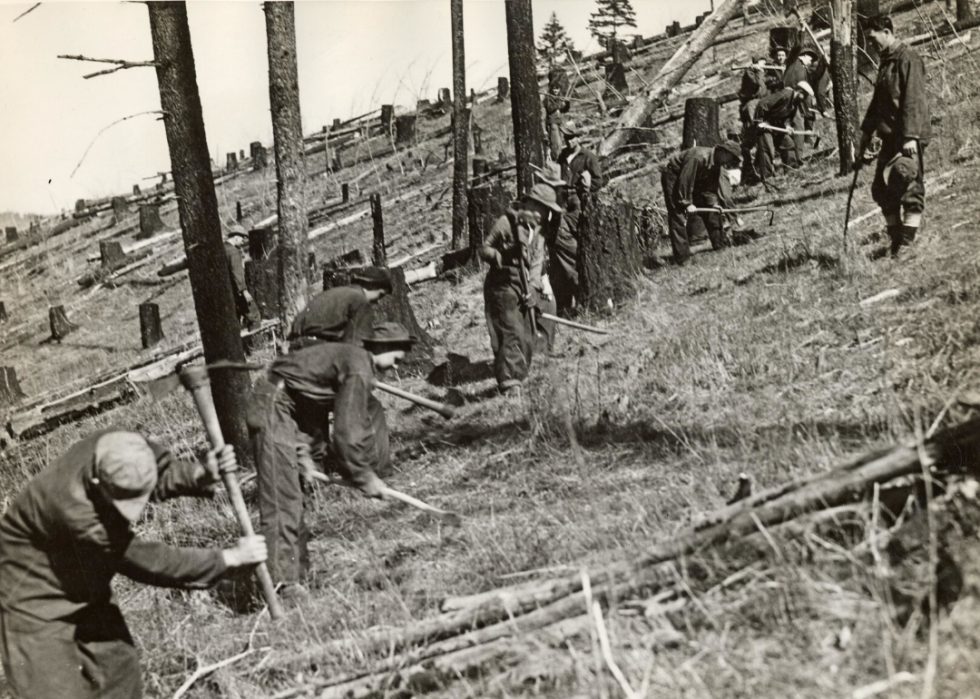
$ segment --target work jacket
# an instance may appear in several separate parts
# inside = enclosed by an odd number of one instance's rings
[[[721,194],[720,179],[722,175],[720,167],[713,162],[713,147],[693,147],[676,154],[670,158],[664,166],[663,171],[668,183],[672,183],[671,203],[675,210],[683,210],[693,203],[696,193],[709,193]]]
[[[332,342],[343,342],[360,347],[363,340],[371,334],[373,321],[372,307],[362,288],[355,286],[342,286],[329,289],[316,295],[295,318],[287,338],[292,341],[302,338],[315,338]]]
[[[166,587],[206,588],[218,580],[226,568],[220,549],[177,548],[136,537],[127,521],[93,482],[96,477],[95,449],[98,438],[117,429],[108,429],[94,434],[76,443],[63,455],[35,476],[9,507],[0,522],[0,607],[42,621],[80,621],[95,619],[115,603],[110,581],[118,572],[138,582]],[[204,466],[176,461],[164,448],[149,442],[157,459],[158,481],[151,499],[161,500],[182,495],[203,494],[197,484]]]
[[[243,294],[246,290],[244,266],[243,256],[238,248],[227,240],[224,244],[224,249],[228,262],[229,272],[231,277],[233,292],[236,296]]]
[[[562,178],[567,184],[569,198],[573,193],[583,199],[586,192],[582,176],[586,170],[591,174],[591,182],[588,193],[596,193],[604,184],[601,165],[597,156],[591,151],[581,147],[577,150],[567,147],[562,150],[557,159],[561,169]]]
[[[766,94],[767,90],[764,77],[761,69],[756,67],[749,67],[744,70],[742,74],[740,86],[737,96],[742,105],[752,100],[760,97]]]
[[[920,56],[905,44],[899,42],[881,52],[879,68],[874,92],[861,128],[865,134],[876,132],[884,140],[903,140],[917,139],[923,144],[927,144],[931,138],[930,112],[926,90],[924,64]]]
[[[797,58],[790,63],[784,72],[782,78],[782,83],[783,87],[795,87],[801,82],[806,82],[809,84],[810,77],[807,68],[798,56]]]
[[[292,352],[275,360],[269,369],[269,380],[274,384],[280,384],[295,402],[297,411],[319,410],[324,414],[332,410],[334,415],[333,430],[333,446],[339,471],[346,479],[359,486],[365,485],[371,472],[384,471],[388,464],[378,464],[380,454],[368,402],[373,399],[374,366],[371,356],[366,350],[347,344],[323,342]],[[299,416],[299,423],[310,422],[308,414]]]
[[[485,240],[480,253],[482,258],[491,265],[486,281],[487,285],[511,285],[520,291],[520,264],[524,265],[529,286],[540,290],[542,286],[541,279],[545,254],[544,225],[531,230],[522,225],[518,225],[519,212],[510,208],[504,215],[498,218]],[[501,267],[493,267],[494,251],[500,251],[502,262]],[[521,261],[519,243],[524,246],[524,259]]]
[[[756,106],[754,116],[755,121],[768,123],[774,126],[784,126],[792,121],[799,107],[798,103],[794,98],[794,89],[787,87],[769,94],[759,100]]]

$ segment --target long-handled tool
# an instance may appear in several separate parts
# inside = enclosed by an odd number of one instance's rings
[[[375,379],[373,384],[377,389],[427,408],[438,413],[448,420],[454,416],[455,410],[451,405],[431,400],[379,381]]]
[[[195,366],[182,368],[179,375],[182,385],[191,393],[213,448],[221,449],[225,444],[210,390],[210,383],[206,367]],[[243,535],[247,537],[255,535],[235,471],[222,471],[221,476],[230,499]],[[276,594],[270,574],[265,563],[259,563],[255,572],[272,619],[282,618],[283,613],[282,608]]]
[[[860,171],[864,164],[864,159],[865,147],[861,147],[858,157],[854,165],[854,174],[848,195],[843,233],[843,248],[845,255],[847,251],[847,233],[849,225],[853,198]]]
[[[765,212],[769,214],[769,225],[771,226],[773,223],[775,212],[776,211],[766,206],[760,206],[758,207],[749,207],[725,209],[721,208],[711,208],[699,207],[692,210],[685,211],[689,215],[706,213],[710,214],[715,213],[723,215],[728,214],[735,214],[757,212]]]
[[[545,312],[541,312],[539,315],[540,319],[547,320],[572,328],[598,334],[612,334],[607,330],[569,320]]]
[[[755,125],[760,129],[797,136],[815,136],[817,135],[815,131],[801,130],[797,130],[790,128],[777,127],[766,123],[759,123]]]
[[[401,501],[415,508],[429,513],[455,526],[461,524],[462,518],[456,513],[438,508],[412,496],[401,492],[386,485],[382,491],[382,497]],[[316,470],[308,470],[306,474],[319,481],[331,484],[344,484],[343,482],[332,478]]]

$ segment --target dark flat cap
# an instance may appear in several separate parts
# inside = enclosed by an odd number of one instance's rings
[[[392,288],[392,283],[390,271],[382,267],[371,266],[352,269],[350,277],[351,282],[367,288],[382,288],[391,294]]]
[[[371,346],[393,346],[404,345],[410,348],[418,339],[409,333],[404,326],[399,323],[390,321],[379,323],[374,325],[371,335],[363,339],[363,342],[366,347]]]
[[[741,150],[740,145],[732,141],[726,141],[717,145],[716,148],[724,151],[730,154],[736,158],[741,158]]]

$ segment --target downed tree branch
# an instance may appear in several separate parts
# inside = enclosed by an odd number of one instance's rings
[[[230,665],[247,656],[260,650],[269,650],[267,647],[260,649],[250,649],[231,657],[204,667],[199,667],[178,689],[174,694],[173,699],[179,699],[186,694],[196,681],[213,672],[226,666]]]
[[[31,12],[42,4],[38,2],[12,20],[12,23],[17,21]]]
[[[105,63],[115,64],[116,67],[100,71],[83,76],[84,79],[110,74],[122,70],[138,67],[157,67],[158,63],[151,61],[129,61],[117,59],[103,59],[86,57],[81,55],[58,55],[59,59]]]
[[[70,178],[71,180],[86,158],[88,153],[95,142],[105,131],[122,122],[143,115],[152,114],[165,115],[165,112],[158,110],[150,110],[127,116],[117,120],[111,123],[99,131],[89,144],[84,152],[82,157],[71,173]]]

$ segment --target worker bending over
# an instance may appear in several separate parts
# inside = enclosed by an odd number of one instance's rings
[[[352,270],[349,285],[330,288],[314,296],[302,311],[298,313],[293,322],[287,339],[294,350],[322,341],[342,342],[359,346],[365,337],[371,334],[373,326],[373,317],[371,305],[392,291],[392,282],[389,270],[379,267],[364,267]]]

